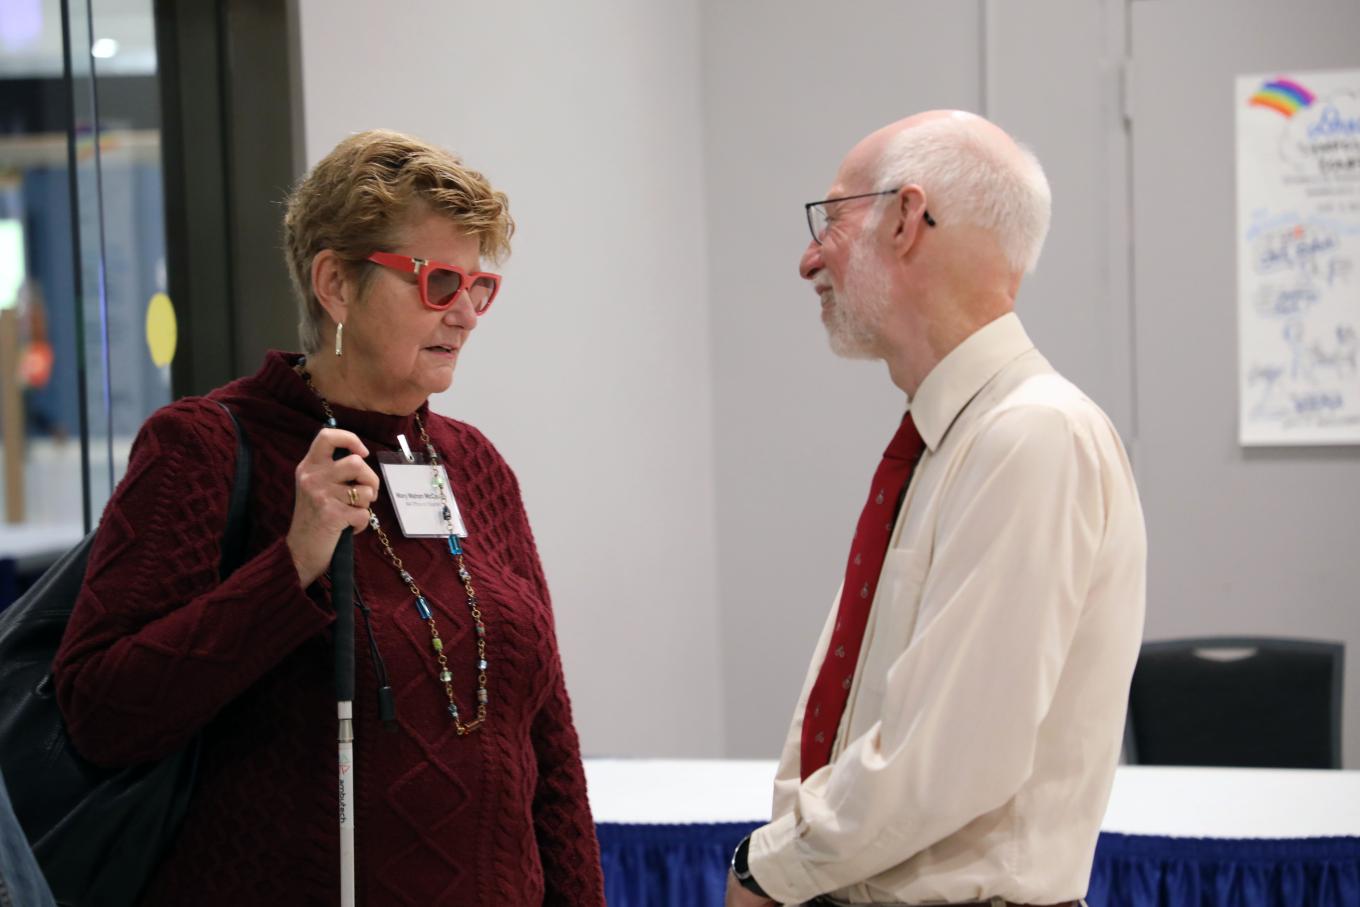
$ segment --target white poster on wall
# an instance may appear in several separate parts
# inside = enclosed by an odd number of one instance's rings
[[[1360,70],[1239,76],[1236,80],[1239,371],[1240,391],[1239,437],[1244,445],[1360,444]]]

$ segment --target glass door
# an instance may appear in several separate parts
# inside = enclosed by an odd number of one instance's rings
[[[158,72],[151,0],[6,0],[0,11],[0,349],[0,456],[4,505],[0,530],[0,607],[49,562],[94,526],[124,469],[133,437],[146,416],[171,399],[170,370],[176,339],[173,306],[164,294],[166,279]]]
[[[74,134],[75,242],[81,279],[78,298],[87,454],[85,491],[87,523],[95,522],[126,467],[132,440],[147,415],[171,400],[169,363],[174,351],[173,307],[166,296],[164,211],[155,35],[151,0],[67,0],[69,64]]]

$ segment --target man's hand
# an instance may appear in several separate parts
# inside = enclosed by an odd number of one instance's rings
[[[778,902],[770,899],[761,897],[743,888],[737,880],[735,874],[729,870],[725,899],[725,907],[779,907]]]

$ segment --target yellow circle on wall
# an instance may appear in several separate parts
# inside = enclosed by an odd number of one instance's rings
[[[152,360],[158,366],[165,366],[170,364],[175,354],[177,342],[177,321],[174,309],[169,296],[164,293],[156,293],[149,301],[146,318],[146,337]]]

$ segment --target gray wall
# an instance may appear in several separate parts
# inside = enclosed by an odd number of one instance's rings
[[[1131,296],[1129,265],[1127,137],[1122,104],[1126,4],[1120,0],[1045,0],[1039,6],[993,1],[983,4],[986,51],[984,57],[985,111],[1037,151],[1055,196],[1053,222],[1039,267],[1022,285],[1020,313],[1032,337],[1053,363],[1107,411],[1127,444],[1135,440]]]
[[[1352,0],[1310,0],[1287,9],[1262,0],[1204,0],[1194,3],[1139,2],[1133,5],[1131,91],[1137,369],[1138,479],[1147,510],[1150,560],[1148,638],[1230,633],[1291,635],[1345,640],[1350,655],[1343,754],[1347,767],[1360,768],[1360,557],[1360,447],[1241,448],[1237,442],[1236,295],[1233,79],[1237,74],[1360,67],[1360,4]]]
[[[639,4],[624,0],[547,4],[527,0],[487,3],[405,0],[381,13],[365,0],[301,0],[300,11],[308,162],[314,162],[350,132],[378,126],[405,130],[455,150],[509,194],[519,227],[497,304],[472,336],[452,388],[431,405],[482,428],[517,471],[552,591],[567,678],[585,751],[594,754],[716,756],[724,752],[714,550],[713,429],[700,135],[698,7],[689,3]]]
[[[980,100],[980,15],[977,3],[877,1],[841,5],[830,18],[827,4],[813,0],[706,1],[703,79],[714,371],[718,563],[728,751],[732,756],[777,756],[813,645],[838,586],[866,486],[906,404],[881,364],[840,361],[829,353],[817,298],[797,273],[797,260],[809,240],[802,203],[824,197],[845,152],[861,135],[915,110],[937,107],[977,108]]]

